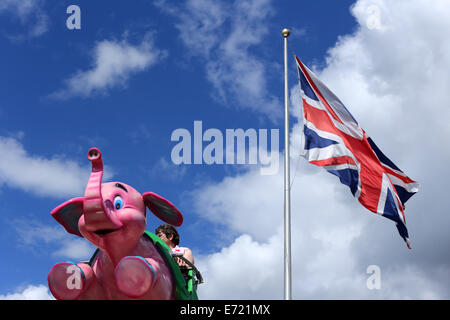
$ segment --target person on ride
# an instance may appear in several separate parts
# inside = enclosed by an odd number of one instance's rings
[[[179,266],[184,266],[189,267],[187,263],[181,259],[176,256],[177,254],[183,257],[193,264],[194,264],[194,258],[192,252],[189,248],[185,247],[179,247],[180,238],[178,232],[174,226],[167,224],[162,224],[155,230],[155,234],[164,241],[173,253],[175,253],[175,258]]]

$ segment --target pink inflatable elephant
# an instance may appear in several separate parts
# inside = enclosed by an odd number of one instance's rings
[[[90,263],[78,263],[64,262],[54,265],[48,275],[49,288],[55,298],[60,299],[174,299],[176,287],[173,274],[168,261],[150,238],[144,233],[146,226],[146,206],[158,217],[169,224],[177,226],[182,224],[183,218],[180,212],[167,200],[151,192],[141,194],[129,185],[118,182],[102,183],[103,165],[100,152],[96,147],[88,151],[88,158],[92,163],[92,171],[83,197],[71,199],[54,209],[50,214],[70,233],[83,237],[95,245],[99,250]]]

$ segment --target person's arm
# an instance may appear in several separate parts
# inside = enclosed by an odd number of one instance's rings
[[[194,264],[194,259],[192,253],[192,251],[188,248],[183,248],[183,252],[182,257],[191,263]],[[185,261],[180,258],[176,257],[176,260],[179,266],[185,266],[190,268],[190,267]]]
[[[185,252],[183,256],[185,258],[190,262],[193,264],[194,264],[194,258],[192,252],[189,248],[186,248]]]

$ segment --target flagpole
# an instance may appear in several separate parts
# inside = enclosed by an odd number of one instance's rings
[[[290,30],[285,28],[281,31],[284,38],[284,67],[285,85],[284,89],[285,115],[285,149],[284,158],[285,162],[284,167],[284,184],[285,182],[284,191],[284,296],[285,300],[291,300],[291,247],[291,242],[290,207],[290,158],[289,151],[290,147],[289,138],[289,106],[288,83],[287,43],[287,39],[290,33]]]

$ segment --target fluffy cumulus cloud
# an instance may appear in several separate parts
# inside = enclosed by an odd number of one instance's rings
[[[0,295],[0,300],[54,300],[47,287],[43,285],[29,285],[24,288],[19,288],[13,293],[9,293],[4,295]]]
[[[83,191],[89,175],[89,168],[81,167],[78,163],[68,160],[61,156],[55,156],[50,158],[29,154],[25,149],[20,140],[12,137],[0,137],[0,177],[0,186],[4,184],[10,187],[24,190],[40,196],[48,196],[60,198],[79,196]]]
[[[43,8],[44,4],[44,0],[2,0],[0,3],[0,15],[8,15],[14,19],[12,20],[18,20],[20,24],[27,27],[29,31],[19,34],[9,34],[8,37],[12,40],[21,40],[40,36],[48,30],[49,19]]]
[[[262,113],[274,121],[280,117],[281,103],[278,98],[268,93],[267,86],[268,71],[265,69],[272,64],[251,53],[251,49],[260,44],[268,33],[267,19],[272,16],[273,8],[270,0],[221,1],[191,0],[187,1],[182,5],[169,5],[165,0],[156,1],[158,7],[178,20],[176,24],[181,40],[188,49],[191,56],[198,57],[204,61],[206,76],[215,88],[214,97],[224,104],[253,110]]]
[[[136,73],[144,71],[165,57],[167,53],[155,47],[151,34],[147,34],[139,44],[131,44],[125,38],[119,41],[113,40],[105,40],[98,42],[93,50],[93,60],[92,67],[87,70],[80,70],[65,80],[65,87],[51,94],[50,97],[58,99],[67,99],[74,96],[87,97],[100,93],[105,94],[110,89],[116,87],[124,87],[131,76]]]
[[[450,45],[443,30],[450,29],[450,6],[447,1],[435,0],[432,6],[425,0],[406,1],[359,0],[350,9],[360,26],[353,34],[341,36],[328,52],[325,67],[321,69],[311,66],[319,76],[340,98],[367,132],[390,158],[411,177],[421,183],[421,189],[406,205],[407,221],[413,248],[409,251],[398,234],[393,222],[367,211],[352,196],[349,190],[332,175],[297,158],[301,123],[299,119],[297,85],[291,89],[291,101],[296,104],[292,146],[291,178],[299,160],[292,191],[292,245],[293,297],[299,299],[441,299],[450,297],[450,258],[448,249],[450,217],[444,179],[450,174],[448,167],[450,152],[446,147],[450,142],[449,109],[450,93],[447,89],[450,84]],[[235,235],[234,239],[217,252],[199,256],[196,263],[204,273],[205,283],[199,287],[199,294],[203,299],[234,298],[283,298],[283,176],[281,167],[277,175],[263,176],[255,169],[206,185],[194,191],[193,201],[197,212],[207,212],[203,217]],[[367,284],[372,264],[380,269],[380,289],[370,290]]]

